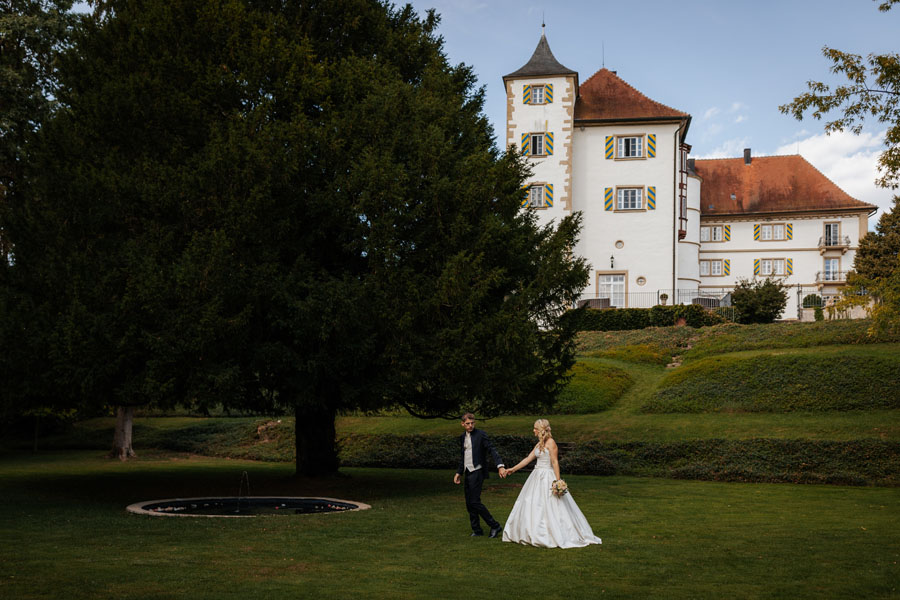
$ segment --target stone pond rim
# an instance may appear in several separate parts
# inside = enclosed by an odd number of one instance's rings
[[[319,497],[234,496],[232,497],[211,497],[179,498],[143,501],[129,505],[127,509],[130,513],[154,516],[175,517],[211,517],[240,518],[271,515],[319,514],[357,511],[369,509],[370,505],[364,503],[333,498]]]

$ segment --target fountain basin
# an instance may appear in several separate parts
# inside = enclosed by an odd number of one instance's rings
[[[368,505],[358,502],[331,498],[313,497],[238,496],[240,497],[217,497],[181,498],[145,501],[132,504],[127,507],[128,511],[137,514],[173,517],[215,517],[236,518],[253,517],[263,515],[284,515],[315,514],[357,511],[372,508]]]

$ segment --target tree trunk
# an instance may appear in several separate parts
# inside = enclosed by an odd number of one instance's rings
[[[119,406],[117,409],[116,423],[112,450],[110,456],[124,461],[132,457],[136,456],[133,450],[132,442],[133,414],[134,410],[132,406]]]
[[[295,432],[296,442],[296,476],[318,476],[332,474],[338,471],[338,461],[336,443],[335,418],[335,411],[328,407],[298,407],[295,412],[296,418]]]

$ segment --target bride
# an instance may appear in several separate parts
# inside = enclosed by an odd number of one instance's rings
[[[534,425],[534,434],[539,440],[533,451],[519,463],[507,471],[507,475],[516,472],[536,458],[536,466],[526,481],[507,520],[502,539],[505,542],[514,542],[542,547],[574,548],[601,543],[601,539],[593,534],[591,527],[573,499],[571,493],[553,494],[556,482],[561,481],[558,458],[558,447],[551,435],[551,428],[547,419],[538,419]]]

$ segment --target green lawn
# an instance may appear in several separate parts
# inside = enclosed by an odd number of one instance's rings
[[[574,496],[604,545],[572,550],[548,550],[469,538],[461,490],[452,484],[450,471],[345,469],[339,477],[318,481],[292,479],[292,465],[157,454],[127,463],[105,460],[94,451],[0,457],[0,597],[14,599],[145,598],[472,598],[546,597],[570,599],[604,596],[619,598],[891,598],[900,595],[900,488],[703,483],[655,479],[568,477]],[[325,495],[368,502],[372,510],[354,513],[229,520],[140,517],[126,513],[123,507],[134,501],[175,496],[236,495],[243,470],[249,471],[252,494]],[[505,480],[492,479],[484,492],[484,501],[501,521],[509,513],[524,475]]]

